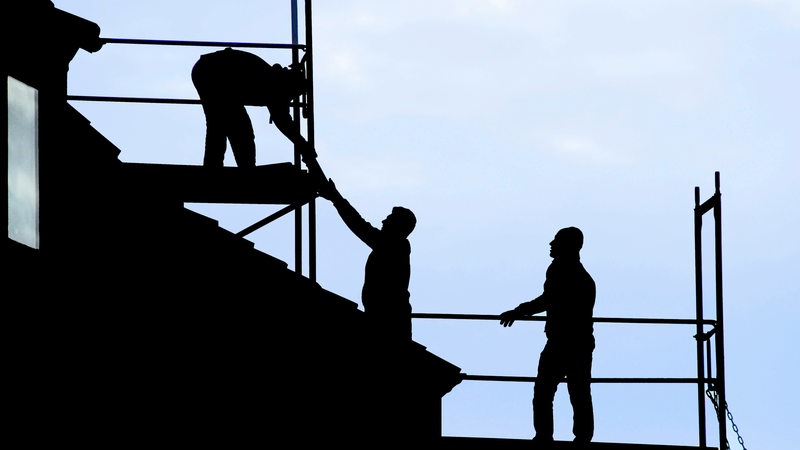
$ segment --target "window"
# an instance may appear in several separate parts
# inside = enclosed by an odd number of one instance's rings
[[[38,141],[38,90],[9,76],[7,80],[8,92],[8,158],[7,171],[8,213],[8,238],[35,249],[39,249],[39,204]]]

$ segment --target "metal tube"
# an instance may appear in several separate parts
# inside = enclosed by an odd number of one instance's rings
[[[147,45],[178,46],[196,46],[219,47],[236,47],[259,48],[269,48],[280,49],[293,48],[302,49],[306,46],[296,44],[264,43],[213,41],[197,41],[165,40],[135,39],[110,38],[100,38],[104,44],[124,44]]]
[[[715,226],[715,249],[716,283],[716,311],[717,315],[716,338],[716,359],[717,373],[716,390],[718,397],[719,445],[721,449],[727,443],[726,432],[726,417],[725,412],[727,407],[725,391],[724,339],[723,300],[722,269],[722,243],[721,236],[722,230],[720,181],[719,172],[715,172],[715,195],[716,201],[714,210]]]
[[[314,95],[313,84],[313,47],[312,42],[313,38],[312,25],[311,0],[305,0],[304,10],[306,41],[305,63],[306,77],[309,82],[307,84],[306,101],[304,113],[306,119],[307,139],[311,148],[315,149]],[[317,249],[316,240],[316,200],[312,199],[309,205],[309,277],[312,281],[316,281],[316,253]]]
[[[700,204],[700,198],[699,187],[695,187],[694,194],[695,205],[694,214],[695,265],[696,317],[698,321],[696,330],[697,334],[696,346],[697,368],[697,378],[700,379],[704,378],[703,357],[703,345],[702,340],[698,338],[703,334],[703,329],[702,325],[699,321],[703,319],[702,261],[702,216],[704,212]],[[704,387],[702,383],[698,383],[697,387],[698,421],[699,444],[700,448],[706,448],[707,444],[706,433],[706,419]]]
[[[298,205],[295,211],[295,270],[298,274],[302,274],[302,266],[303,262],[302,251],[302,205]],[[291,0],[291,20],[292,58],[292,64],[295,64],[299,61],[298,50],[295,46],[298,42],[297,13],[297,0]],[[300,125],[299,119],[300,113],[300,108],[295,104],[292,108],[292,114],[294,121],[294,126],[299,129]],[[294,164],[299,170],[301,166],[301,159],[298,145],[294,145]]]
[[[618,377],[601,377],[597,378],[591,378],[591,383],[596,384],[701,384],[711,381],[711,379],[699,378],[682,378],[678,377],[666,378],[634,377],[632,378]],[[492,381],[515,382],[535,382],[537,377],[519,376],[481,375],[461,374],[461,380],[478,381]]]
[[[656,318],[618,318],[592,317],[593,323],[622,323],[645,324],[670,324],[693,325],[697,324],[714,325],[714,320],[678,319]],[[499,315],[465,314],[429,313],[412,313],[412,318],[419,319],[455,319],[478,320],[499,320]],[[531,316],[515,319],[518,321],[545,321],[547,317],[541,316]]]

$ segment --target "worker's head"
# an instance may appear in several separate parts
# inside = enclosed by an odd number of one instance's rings
[[[382,230],[386,232],[393,233],[403,237],[408,237],[415,227],[416,223],[416,218],[412,211],[403,207],[397,206],[392,209],[392,211],[382,222]]]
[[[307,90],[307,81],[304,72],[298,67],[293,67],[293,65],[287,68],[275,63],[273,66],[279,75],[279,81],[280,83],[292,97],[298,96],[304,94]]]
[[[577,255],[581,249],[583,244],[583,233],[576,227],[567,227],[559,230],[556,234],[554,238],[550,243],[550,256],[556,258],[554,257]]]

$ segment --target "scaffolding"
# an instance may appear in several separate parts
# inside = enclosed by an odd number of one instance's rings
[[[301,130],[301,119],[305,121],[306,139],[310,146],[314,149],[314,109],[312,31],[311,0],[303,0],[303,14],[304,44],[300,38],[300,12],[298,0],[291,0],[291,43],[269,43],[247,42],[137,39],[100,37],[103,44],[128,45],[218,47],[266,49],[283,49],[291,52],[292,65],[302,65],[307,81],[308,88],[305,94],[292,103],[292,115],[296,129]],[[295,219],[294,224],[295,238],[294,261],[295,271],[299,274],[303,273],[304,254],[303,243],[303,206],[308,205],[308,278],[315,282],[317,273],[316,268],[316,208],[315,197],[306,200],[289,202],[285,207],[245,228],[236,233],[240,237],[245,236],[290,212],[294,212]],[[200,105],[200,99],[192,99],[74,95],[67,94],[67,100],[72,101],[159,104],[175,104]],[[295,144],[293,164],[299,171],[301,168],[301,149]]]
[[[705,333],[698,321],[696,338],[697,344],[697,370],[698,378],[704,378],[704,357],[707,366],[706,370],[709,377],[708,392],[716,392],[719,440],[720,446],[727,443],[725,412],[726,398],[725,391],[724,336],[722,273],[722,238],[720,176],[719,172],[715,172],[715,193],[701,204],[699,187],[695,187],[694,227],[696,295],[696,313],[698,320],[704,317],[703,305],[702,248],[702,229],[704,213],[713,212],[714,227],[715,285],[715,305],[716,319],[711,330]],[[699,446],[706,447],[705,416],[705,391],[700,383],[698,385]],[[715,347],[716,377],[711,377],[713,368],[711,361],[711,339],[713,335]]]
[[[696,305],[696,316],[692,319],[594,317],[594,323],[626,324],[660,324],[696,326],[696,376],[663,378],[591,378],[592,383],[696,384],[697,388],[698,448],[708,448],[705,399],[713,393],[718,423],[719,446],[727,445],[725,411],[726,407],[724,357],[724,334],[722,285],[721,198],[719,172],[715,172],[715,193],[701,203],[699,186],[694,189],[694,218]],[[308,87],[306,95],[294,102],[292,113],[296,126],[300,127],[300,118],[304,119],[308,143],[314,147],[314,110],[312,24],[311,0],[304,0],[304,43],[300,43],[298,0],[291,0],[292,43],[265,43],[210,41],[191,41],[102,38],[103,44],[220,47],[282,49],[290,51],[293,65],[304,61]],[[295,272],[303,274],[303,205],[308,204],[308,241],[309,279],[316,281],[316,207],[313,199],[307,203],[292,203],[235,234],[244,236],[290,212],[295,212]],[[702,253],[702,235],[703,215],[712,211],[714,221],[715,269],[715,318],[705,319],[703,292]],[[178,104],[200,105],[200,100],[189,99],[68,95],[66,100],[77,101]],[[412,319],[477,320],[498,321],[499,315],[412,313]],[[537,377],[522,377],[495,375],[463,374],[462,380],[500,382],[535,382]],[[301,164],[300,149],[295,145],[294,164],[299,170]],[[545,317],[525,317],[518,321],[544,321]]]
[[[593,323],[692,325],[696,326],[696,351],[697,373],[695,377],[627,377],[592,377],[592,383],[696,384],[697,390],[698,446],[703,449],[708,448],[705,399],[707,395],[715,402],[720,446],[727,445],[726,430],[723,313],[722,288],[721,215],[721,200],[719,172],[715,172],[715,193],[701,204],[699,187],[695,187],[694,226],[696,291],[696,317],[692,319],[593,317]],[[713,211],[714,227],[716,300],[715,315],[713,319],[705,319],[703,306],[702,247],[702,235],[703,215]],[[419,319],[476,320],[498,321],[500,316],[492,315],[413,313],[411,317]],[[537,377],[505,376],[499,375],[463,374],[463,380],[499,382],[535,382]],[[532,316],[515,320],[522,321],[545,321],[546,317]],[[710,327],[708,332],[704,327]]]

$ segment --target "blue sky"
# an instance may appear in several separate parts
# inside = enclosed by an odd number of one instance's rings
[[[714,172],[721,177],[727,393],[729,407],[747,448],[792,448],[798,395],[791,383],[800,368],[797,277],[800,270],[798,151],[800,147],[800,4],[796,0],[544,1],[316,1],[313,7],[315,137],[321,166],[365,218],[378,225],[396,204],[412,208],[420,221],[412,236],[412,304],[416,313],[497,314],[539,294],[548,262],[548,244],[559,227],[578,225],[587,237],[581,259],[598,284],[597,317],[695,317],[693,214],[695,185],[704,200],[714,193]],[[291,43],[290,1],[161,1],[55,0],[55,6],[99,24],[104,38]],[[216,48],[107,45],[94,55],[80,51],[70,66],[69,94],[197,99],[189,74],[198,56]],[[123,161],[198,165],[202,163],[204,120],[199,105],[107,104],[72,102],[120,150]],[[690,385],[595,384],[596,441],[697,445],[696,387]],[[416,319],[414,339],[469,374],[533,376],[544,339],[541,322],[519,322],[507,329],[495,322]],[[691,377],[695,375],[693,326],[597,324],[594,377]],[[531,437],[531,384],[465,381],[442,399],[444,435],[525,438]],[[349,232],[326,201],[317,201],[317,279],[323,287],[358,303],[367,248]],[[290,144],[267,120],[266,110],[250,109],[256,131],[258,164],[292,161]],[[267,205],[187,205],[237,232],[279,208]],[[290,216],[248,236],[259,249],[293,264],[294,220]],[[704,230],[706,316],[713,318],[713,221],[707,214]],[[571,411],[565,388],[556,397],[556,439],[571,439]],[[269,62],[290,63],[288,50],[256,50]],[[715,418],[709,419],[709,444],[718,446]],[[731,448],[741,448],[729,427]]]

